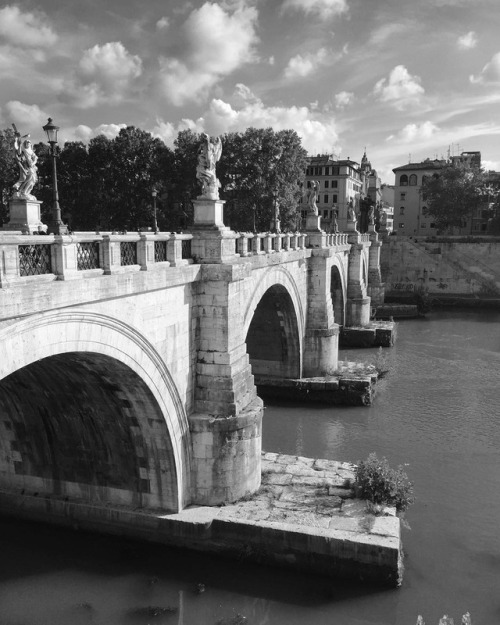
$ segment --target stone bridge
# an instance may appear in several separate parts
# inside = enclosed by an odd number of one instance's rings
[[[370,295],[380,297],[379,243],[376,233],[327,234],[319,230],[290,234],[237,234],[225,228],[216,215],[206,218],[199,210],[193,231],[186,234],[112,234],[78,233],[71,236],[0,234],[0,498],[39,497],[41,513],[73,503],[91,506],[97,516],[109,505],[146,510],[177,512],[192,504],[213,505],[234,501],[259,489],[263,405],[256,391],[253,374],[297,378],[323,375],[337,367],[339,325],[366,325],[370,316]]]

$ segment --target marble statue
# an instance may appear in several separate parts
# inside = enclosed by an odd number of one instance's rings
[[[380,227],[387,227],[387,213],[383,210],[381,210],[380,215]]]
[[[207,134],[203,134],[203,138],[198,153],[198,163],[196,171],[196,178],[200,181],[202,189],[199,199],[219,199],[219,191],[220,183],[216,176],[216,164],[220,159],[222,151],[222,143],[220,137],[215,138],[211,137]]]
[[[318,215],[318,208],[316,202],[317,196],[319,192],[320,185],[318,181],[311,181],[311,185],[307,193],[308,209],[308,213],[311,214]]]
[[[337,216],[338,214],[336,209],[335,208],[332,212],[331,232],[336,234],[339,232],[338,225]]]
[[[351,221],[356,222],[356,218],[357,220],[352,197],[349,201],[348,208],[348,221]]]
[[[13,198],[19,199],[36,200],[36,198],[31,192],[38,179],[36,165],[38,158],[34,151],[28,134],[21,136],[13,124],[15,133],[14,144],[14,155],[19,168],[19,180],[13,185]]]
[[[375,214],[374,207],[375,206],[371,205],[368,210],[368,224],[370,225],[374,225],[375,221]]]

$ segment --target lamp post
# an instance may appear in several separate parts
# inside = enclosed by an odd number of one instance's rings
[[[153,229],[155,234],[158,233],[157,216],[157,207],[156,203],[157,193],[156,189],[153,189],[152,193],[153,203],[154,223],[154,227]]]
[[[52,178],[53,184],[53,192],[52,213],[50,223],[49,221],[47,232],[51,234],[64,235],[68,235],[68,229],[67,225],[63,223],[61,216],[61,211],[59,203],[57,181],[56,158],[57,135],[59,128],[53,124],[53,121],[50,117],[47,124],[43,128],[47,135],[47,139],[50,146],[50,153],[52,158],[53,170],[53,174]]]

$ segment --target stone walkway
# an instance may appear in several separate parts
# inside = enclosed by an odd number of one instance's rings
[[[262,457],[262,485],[258,492],[253,496],[222,508],[217,516],[221,519],[239,521],[265,521],[288,525],[314,527],[358,534],[385,536],[399,540],[399,519],[395,518],[395,508],[384,508],[379,514],[375,515],[367,510],[367,502],[356,498],[352,486],[354,482],[354,464],[263,452]]]

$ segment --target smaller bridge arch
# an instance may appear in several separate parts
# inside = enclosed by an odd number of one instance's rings
[[[330,290],[334,315],[334,322],[342,327],[345,323],[345,312],[347,292],[346,279],[346,269],[340,260],[336,256],[333,259],[330,275]]]
[[[0,409],[6,416],[0,438],[0,460],[3,486],[35,491],[43,495],[103,503],[113,503],[178,512],[189,502],[190,472],[190,444],[187,418],[174,382],[160,356],[148,341],[130,326],[104,315],[74,310],[41,314],[16,323],[0,331],[5,356],[0,362]]]
[[[258,277],[258,282],[250,297],[244,317],[244,334],[253,374],[284,378],[301,378],[302,362],[302,348],[304,332],[304,315],[298,287],[292,276],[285,268],[271,268]]]

